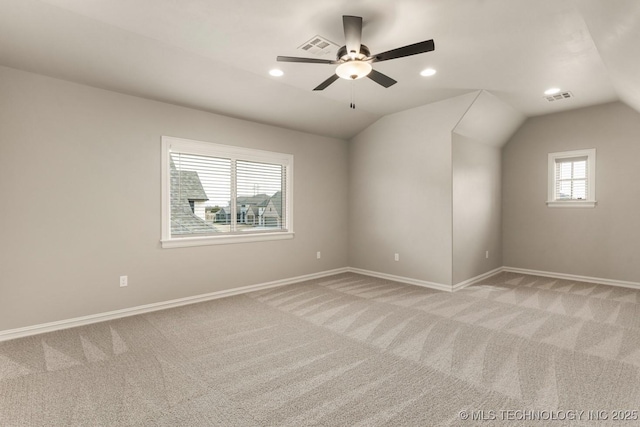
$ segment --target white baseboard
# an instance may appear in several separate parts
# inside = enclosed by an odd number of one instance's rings
[[[0,342],[13,339],[64,329],[126,317],[186,305],[246,293],[254,291],[276,287],[348,272],[348,268],[336,269],[259,284],[219,291],[188,297],[117,310],[85,316],[8,330],[0,331]]]
[[[453,286],[453,290],[454,292],[478,282],[492,276],[504,271],[504,267],[499,267],[492,270],[458,283]]]
[[[295,283],[334,275],[349,272],[370,276],[448,292],[454,292],[501,272],[508,272],[577,281],[640,289],[640,283],[543,271],[510,267],[500,267],[451,286],[443,284],[405,277],[356,268],[346,267],[269,282],[226,290],[128,308],[69,319],[2,331],[0,331],[0,342],[33,335],[126,317],[195,303],[202,302]]]
[[[635,289],[640,289],[640,283],[634,282],[585,276],[519,268],[503,266],[458,283],[453,286],[399,276],[367,270],[357,268],[349,267],[347,271],[359,274],[415,285],[448,292],[454,292],[502,272],[508,272],[561,279],[623,287]]]
[[[552,272],[510,267],[502,267],[502,271],[523,274],[546,277],[584,282],[601,284],[636,289],[640,289],[640,283],[627,281],[609,279],[592,277],[561,273]]]
[[[415,285],[448,292],[455,292],[465,287],[497,274],[503,271],[503,267],[499,267],[495,269],[458,283],[452,286],[438,283],[415,279],[367,270],[357,268],[349,267],[350,272],[399,282],[409,284]]]
[[[452,286],[433,282],[416,279],[400,276],[383,273],[367,270],[356,268],[349,267],[347,271],[354,273],[385,279],[399,282],[413,285],[425,287],[442,291],[452,292]]]

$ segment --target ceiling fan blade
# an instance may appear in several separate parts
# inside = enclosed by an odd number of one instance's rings
[[[372,62],[378,62],[414,55],[432,51],[435,49],[434,41],[432,40],[425,41],[413,44],[391,50],[378,54],[372,56]]]
[[[366,76],[369,78],[379,84],[387,88],[397,83],[397,81],[375,70],[371,70],[371,72]]]
[[[288,62],[307,63],[330,64],[337,64],[338,62],[336,61],[323,59],[311,58],[292,57],[286,56],[278,56],[277,59],[278,62]]]
[[[332,76],[327,79],[315,88],[312,90],[316,91],[320,91],[323,90],[336,81],[339,77],[337,74],[333,74]]]
[[[345,44],[347,49],[347,53],[352,53],[354,56],[360,53],[361,40],[362,32],[362,18],[355,16],[343,16],[343,23],[345,38]]]

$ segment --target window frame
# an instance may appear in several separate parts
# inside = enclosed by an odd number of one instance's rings
[[[548,194],[546,203],[548,207],[594,208],[597,204],[596,197],[596,148],[550,153],[548,155]],[[586,177],[587,189],[587,196],[586,200],[567,199],[556,199],[556,160],[559,159],[587,157],[587,173]]]
[[[161,141],[161,244],[162,248],[171,248],[238,243],[293,239],[293,155],[261,150],[167,136],[162,136]],[[285,205],[283,209],[285,213],[286,230],[267,232],[263,231],[257,232],[225,233],[220,235],[176,237],[171,237],[171,206],[170,191],[171,185],[170,162],[170,153],[172,149],[177,152],[189,154],[258,162],[280,164],[285,167]],[[235,189],[231,188],[232,198],[235,198]],[[232,184],[236,179],[232,177]]]

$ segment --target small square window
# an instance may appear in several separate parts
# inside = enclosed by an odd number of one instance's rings
[[[552,153],[548,154],[548,195],[547,206],[552,207],[595,207],[596,203],[595,196],[595,173],[596,149],[586,149],[564,152]]]

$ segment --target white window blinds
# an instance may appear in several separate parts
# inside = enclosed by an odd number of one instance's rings
[[[253,231],[260,230],[273,231],[273,229],[285,229],[286,219],[286,212],[283,208],[286,202],[283,192],[283,186],[286,181],[286,171],[282,165],[238,160],[236,164],[236,206],[237,216],[236,231]]]
[[[249,240],[251,235],[263,235],[258,240],[269,240],[267,234],[291,232],[291,175],[293,156],[256,150],[163,137],[163,146],[166,151],[163,157],[165,180],[163,186],[163,247],[188,246],[184,242],[190,238],[198,238],[198,244],[202,244],[202,238],[209,238],[210,244]],[[182,244],[172,244],[173,239],[180,239]]]
[[[230,159],[218,158],[175,152],[171,152],[170,156],[171,160],[171,236],[205,235],[231,231],[231,219],[229,205],[231,198],[231,179],[232,163]]]
[[[588,160],[586,156],[581,157],[569,158],[561,158],[555,159],[555,200],[586,200],[588,192]]]
[[[548,182],[547,207],[592,208],[596,206],[596,149],[582,149],[571,151],[548,153]]]

